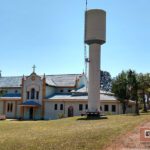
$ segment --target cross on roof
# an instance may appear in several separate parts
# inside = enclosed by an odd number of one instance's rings
[[[36,66],[34,64],[33,67],[32,66],[33,69],[34,74],[35,72]]]

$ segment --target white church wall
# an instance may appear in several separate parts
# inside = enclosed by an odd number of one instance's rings
[[[54,115],[50,113],[52,112],[53,113],[51,109],[52,109],[52,108],[51,104],[52,106],[51,102],[45,102],[45,106],[44,109],[45,107],[44,114],[44,119],[49,120],[53,118],[52,116]]]
[[[56,88],[54,87],[46,86],[46,97],[51,96],[54,94],[55,94],[56,90]]]
[[[64,108],[62,111],[61,109],[60,111],[60,104],[63,104],[63,108],[64,107],[64,103],[62,102],[46,102],[45,105],[45,117],[44,118],[49,120],[50,119],[58,119],[60,116],[65,114]],[[57,110],[55,110],[55,104],[57,104]]]
[[[35,110],[34,115],[34,119],[37,120],[41,119],[42,109],[40,108],[36,109]]]
[[[68,94],[72,94],[70,92],[74,89],[76,88],[73,88],[69,87],[71,88],[67,87],[69,88],[65,87],[58,87],[60,88],[56,88],[56,93],[59,94],[67,93]]]
[[[15,101],[6,101],[6,103],[5,107],[6,113],[5,114],[7,118],[15,118]],[[13,104],[12,111],[8,111],[8,104]]]
[[[120,114],[119,105],[121,105],[115,102],[104,102],[104,101],[100,103],[100,105],[102,108],[102,112],[104,112],[104,114],[107,114],[105,115],[110,114],[116,115],[114,114]],[[112,110],[112,105],[114,105],[116,109],[114,113]],[[108,111],[105,111],[105,105],[109,106],[108,107]]]
[[[69,102],[69,101],[64,102],[62,99],[62,103],[59,99],[59,101],[49,101],[45,102],[45,119],[57,119],[61,116],[66,117],[68,117],[68,109],[71,105],[73,108],[73,112],[74,116],[79,116],[84,112],[86,112],[86,108],[87,102],[82,102],[81,100],[81,102],[74,100]],[[122,111],[121,104],[117,102],[119,101],[113,102],[106,102],[108,101],[104,102],[105,101],[101,102],[102,112],[107,115],[108,114],[116,115],[118,114],[122,114]],[[79,104],[82,104],[83,109],[81,110],[79,110]],[[105,111],[104,107],[106,106],[104,105],[108,105],[108,111]],[[60,110],[60,105],[63,104],[64,108],[63,110]],[[116,112],[112,111],[112,105],[116,106],[115,107],[115,111]],[[55,108],[55,104],[57,104],[57,110],[53,109]]]
[[[82,113],[86,111],[85,109],[85,105],[88,103],[84,102],[77,102],[73,101],[75,102],[67,102],[65,105],[66,118],[67,116],[68,118],[68,109],[71,105],[73,108],[74,112],[74,116],[80,116],[81,114]],[[81,104],[83,108],[82,110],[79,110],[79,105]]]
[[[57,119],[61,117],[68,117],[68,109],[70,106],[73,107],[73,115],[76,116],[80,116],[81,114],[82,113],[86,111],[86,104],[88,103],[84,102],[74,102],[76,101],[70,102],[65,102],[61,101],[63,102],[46,102],[45,105],[45,119]],[[83,106],[83,110],[80,111],[79,108],[79,104],[82,104]],[[60,110],[60,105],[63,104],[63,110]],[[57,104],[57,110],[55,110],[55,104]]]
[[[21,94],[21,88],[6,88],[1,90],[5,91],[7,94]]]
[[[28,108],[24,108],[24,114],[23,118],[26,120],[30,119],[29,118],[29,109]]]
[[[16,118],[20,118],[20,107],[21,101],[19,101],[18,100],[17,105]]]

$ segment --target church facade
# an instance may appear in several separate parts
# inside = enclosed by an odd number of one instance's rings
[[[22,119],[27,120],[39,120],[43,119],[45,120],[56,119],[66,117],[78,116],[87,111],[88,109],[88,96],[86,88],[87,80],[84,74],[73,74],[51,75],[47,75],[39,76],[34,71],[28,76],[22,76],[0,77],[0,115],[4,115],[8,118]],[[120,102],[116,99],[112,93],[101,91],[100,94],[100,105],[101,103],[100,109],[103,113],[108,114],[122,114],[122,106]],[[127,108],[127,113],[131,113],[135,111],[135,103],[131,100]]]

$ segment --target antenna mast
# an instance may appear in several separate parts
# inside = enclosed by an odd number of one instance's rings
[[[88,0],[86,0],[86,12],[87,10]]]
[[[87,48],[86,48],[86,43],[84,42],[84,63],[85,63],[85,74],[87,78],[87,62],[88,62],[87,60],[89,59],[87,59]],[[88,6],[88,0],[86,0],[86,5],[85,5],[85,15],[87,10],[87,6]],[[85,25],[86,25],[86,18],[85,18]],[[85,36],[86,36],[86,31],[85,31]],[[86,29],[86,28],[85,28]],[[85,37],[84,37],[85,38]],[[84,40],[85,40],[85,39]]]
[[[89,61],[89,59],[87,57],[87,49],[86,44],[84,41],[84,57],[85,71],[85,75],[87,79],[86,84],[86,90],[87,92],[88,81],[87,68],[88,68],[87,64]],[[87,9],[88,5],[88,0],[86,0],[85,9],[85,16],[86,16]],[[84,40],[85,40],[86,34],[86,27],[85,28],[85,33],[84,37],[85,35]],[[86,21],[87,17],[85,17],[85,27],[86,25],[86,23],[87,19]]]

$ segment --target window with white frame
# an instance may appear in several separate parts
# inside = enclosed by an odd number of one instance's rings
[[[7,103],[7,112],[12,112],[13,110],[13,103]]]
[[[112,112],[116,112],[116,105],[112,105]]]
[[[63,104],[60,104],[60,110],[63,110]]]
[[[82,111],[83,109],[83,104],[79,104],[79,111]]]
[[[39,91],[37,91],[36,94],[36,99],[39,99]]]
[[[55,110],[57,110],[57,104],[55,104],[54,107]]]
[[[85,107],[86,111],[88,108],[88,104],[86,104]]]
[[[28,91],[27,90],[26,97],[28,100],[30,97],[29,98],[30,92]]]
[[[108,105],[104,105],[104,111],[109,111],[109,106]]]
[[[31,90],[31,99],[35,99],[35,89],[33,87]]]

